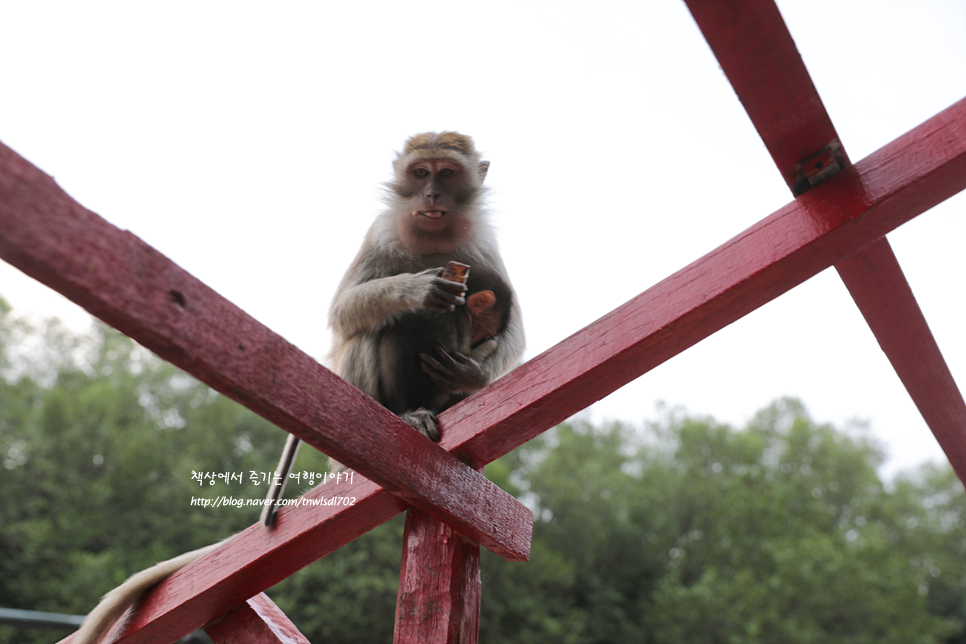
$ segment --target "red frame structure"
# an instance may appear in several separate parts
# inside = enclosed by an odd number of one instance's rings
[[[435,445],[131,234],[119,230],[73,201],[45,174],[0,143],[0,257],[58,291],[171,362],[365,476],[337,493],[359,499],[354,507],[287,507],[280,511],[274,532],[252,526],[212,553],[168,578],[151,591],[117,641],[125,644],[172,641],[205,624],[215,642],[305,642],[262,591],[402,511],[409,509],[396,619],[396,642],[477,642],[480,593],[478,543],[513,561],[528,558],[532,518],[528,510],[483,478],[478,469],[828,267],[834,265],[961,480],[966,481],[966,406],[884,235],[966,187],[966,98],[857,163],[850,161],[773,0],[685,0],[795,197],[794,201],[440,416],[444,438]]]

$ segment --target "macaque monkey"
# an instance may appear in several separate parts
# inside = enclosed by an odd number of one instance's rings
[[[410,138],[394,161],[394,179],[386,185],[387,209],[376,218],[341,283],[331,305],[329,323],[333,331],[332,368],[338,374],[387,407],[420,432],[436,441],[440,437],[435,415],[483,387],[513,367],[525,350],[520,310],[497,246],[495,233],[483,204],[483,182],[489,163],[481,159],[471,138],[454,132],[418,134]],[[196,559],[220,547],[225,541],[184,554],[138,573],[105,596],[74,636],[73,644],[95,644],[101,641],[118,619],[149,588]],[[449,261],[469,265],[469,276],[465,284],[442,275]],[[286,479],[300,441],[290,435],[279,468]],[[274,519],[274,503],[267,503],[263,521],[270,526]],[[280,496],[283,485],[271,487]]]
[[[496,243],[496,237],[482,202],[483,181],[490,163],[481,159],[470,137],[453,132],[419,134],[410,138],[394,162],[394,180],[386,186],[387,209],[372,224],[357,255],[339,285],[330,309],[329,324],[334,334],[330,362],[333,370],[432,440],[440,439],[435,415],[507,372],[524,352],[524,337],[519,307]],[[300,442],[290,436],[277,469],[283,484],[271,487],[261,519],[266,526],[273,525],[276,507]],[[447,279],[443,274],[448,261],[469,265],[467,285]],[[467,308],[467,298],[489,290],[495,300],[487,308],[487,333],[482,333],[481,295]]]

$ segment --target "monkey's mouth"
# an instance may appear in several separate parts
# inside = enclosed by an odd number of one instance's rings
[[[442,219],[446,215],[446,211],[442,210],[428,210],[424,211],[414,211],[413,214],[415,216],[420,216],[436,220]]]

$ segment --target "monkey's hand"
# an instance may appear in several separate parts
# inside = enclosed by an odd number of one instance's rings
[[[437,346],[437,356],[431,356],[427,354],[420,354],[422,368],[444,392],[455,394],[460,393],[473,393],[484,387],[488,382],[480,361],[457,352],[449,354],[441,347]]]
[[[419,273],[414,274],[413,277],[421,291],[419,300],[421,308],[437,311],[452,311],[457,306],[465,305],[465,294],[466,287],[461,283],[443,279],[442,274],[444,269],[440,267],[425,270]]]

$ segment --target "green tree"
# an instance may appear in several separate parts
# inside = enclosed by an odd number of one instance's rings
[[[0,607],[80,614],[88,612],[102,595],[130,575],[158,561],[216,541],[256,522],[258,508],[204,508],[190,505],[191,498],[225,495],[261,499],[266,491],[246,477],[243,481],[198,484],[192,473],[264,473],[275,466],[285,435],[266,421],[157,358],[122,335],[98,324],[89,336],[69,333],[53,320],[37,327],[9,317],[10,308],[0,299],[0,564]],[[402,522],[393,520],[279,584],[268,592],[313,639],[371,642],[390,640],[394,621],[395,588],[398,583]],[[50,642],[51,632],[0,626],[0,642]],[[302,449],[295,469],[323,472],[328,460],[313,449]],[[289,485],[288,497],[305,491],[304,486]]]
[[[4,499],[0,507],[0,606],[82,614],[91,609],[101,595],[138,570],[185,551],[213,542],[256,521],[257,508],[219,510],[189,507],[192,497],[226,495],[226,486],[199,486],[191,472],[266,471],[282,441],[279,430],[155,357],[120,334],[98,325],[90,336],[73,336],[52,322],[37,330],[19,321],[0,320],[3,355],[8,356],[0,382],[0,487]],[[49,641],[49,633],[10,635],[12,642]],[[6,638],[9,629],[0,629],[0,637]]]
[[[799,401],[782,399],[762,410],[743,430],[674,410],[639,430],[617,422],[596,427],[579,420],[559,426],[487,467],[487,475],[536,511],[530,563],[508,563],[484,550],[481,637],[484,641],[589,643],[966,642],[966,493],[948,466],[925,466],[884,484],[876,473],[883,453],[858,427],[841,429],[812,421]],[[285,434],[258,417],[101,325],[88,335],[70,334],[54,322],[35,327],[10,317],[10,307],[0,299],[0,606],[83,614],[110,588],[151,563],[218,540],[257,521],[257,509],[191,507],[192,497],[262,497],[265,489],[248,480],[199,484],[192,472],[265,472],[273,467]],[[401,516],[303,570],[268,591],[311,641],[390,642],[401,551]],[[0,642],[50,642],[51,633],[0,627]],[[309,448],[300,454],[296,470],[322,471],[326,458]]]
[[[765,409],[743,430],[673,411],[638,435],[620,424],[597,429],[581,421],[562,426],[527,445],[492,471],[505,482],[514,483],[536,511],[532,563],[521,567],[488,556],[483,611],[484,639],[523,642],[557,639],[573,642],[943,642],[963,633],[963,559],[955,556],[963,546],[963,489],[945,467],[935,476],[901,482],[890,492],[875,474],[883,453],[856,429],[843,431],[811,421],[800,402],[783,399]],[[549,601],[534,593],[552,587]]]

